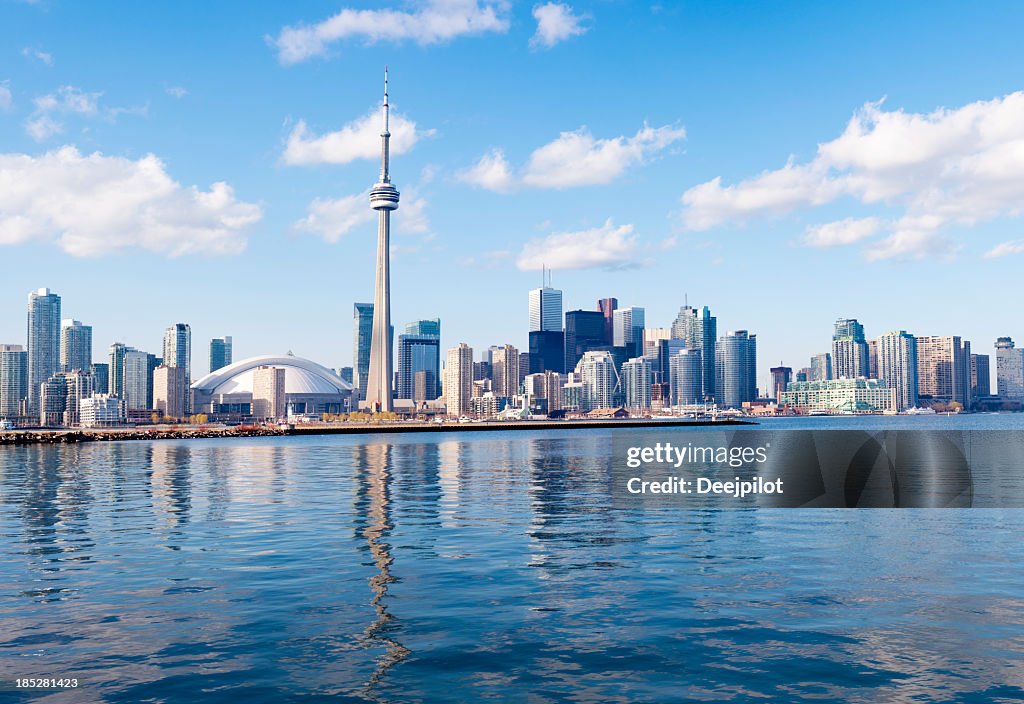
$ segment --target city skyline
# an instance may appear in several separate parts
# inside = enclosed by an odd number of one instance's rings
[[[758,334],[759,386],[779,359],[796,369],[817,352],[837,316],[860,319],[870,338],[901,328],[915,335],[959,335],[987,354],[997,336],[1020,336],[1007,304],[983,283],[1013,279],[1018,220],[999,179],[1023,181],[1012,158],[997,175],[983,157],[1009,145],[1015,128],[993,129],[1018,113],[1020,84],[1012,69],[1022,51],[1010,29],[1021,8],[982,9],[965,17],[950,4],[863,7],[836,32],[837,9],[807,8],[783,17],[755,3],[742,11],[571,3],[561,28],[542,27],[528,7],[449,3],[450,19],[471,8],[493,9],[494,24],[438,38],[355,35],[309,44],[309,33],[342,8],[250,8],[240,24],[226,6],[211,11],[208,34],[196,37],[196,53],[168,62],[159,50],[188,20],[153,7],[138,15],[53,2],[4,5],[1,33],[9,55],[0,74],[0,174],[27,188],[44,182],[67,198],[71,223],[41,209],[32,191],[1,195],[0,251],[9,265],[0,292],[0,342],[24,344],[23,296],[48,285],[64,297],[62,317],[93,326],[94,350],[116,340],[156,353],[166,324],[187,319],[198,342],[233,333],[236,359],[289,350],[336,368],[350,364],[352,303],[372,299],[374,231],[364,187],[377,153],[379,68],[390,62],[400,87],[393,146],[409,185],[394,221],[393,318],[398,324],[440,316],[446,329],[443,350],[463,340],[478,350],[506,342],[528,350],[525,295],[548,265],[565,310],[592,309],[597,298],[617,295],[623,307],[644,307],[648,322],[669,326],[683,300],[712,307],[722,333],[741,328]],[[892,240],[888,226],[934,215],[924,195],[896,190],[877,164],[853,164],[847,151],[857,129],[879,141],[895,135],[894,156],[927,153],[927,166],[987,166],[989,198],[951,182],[930,184],[960,208],[937,230]],[[143,191],[140,204],[180,229],[173,207],[196,188],[220,209],[202,211],[201,225],[220,217],[206,239],[166,238],[128,222],[93,217],[80,203],[106,203],[111,193],[68,190],[73,174],[94,174],[95,161],[113,173],[152,174],[139,188],[170,187],[170,200]],[[967,40],[953,58],[934,40],[956,26]],[[263,289],[258,282],[292,278],[301,283]],[[710,59],[702,52],[717,40],[728,48]],[[325,286],[331,291],[329,306],[312,303]],[[119,72],[125,52],[133,54],[133,72]],[[637,61],[616,66],[617,46]],[[236,60],[217,63],[222,45]],[[581,166],[559,170],[552,158]],[[895,169],[901,184],[914,174]]]

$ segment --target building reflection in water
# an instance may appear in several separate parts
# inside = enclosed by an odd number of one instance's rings
[[[389,538],[393,529],[391,501],[393,461],[393,445],[385,443],[355,445],[353,449],[353,465],[356,470],[356,533],[364,542],[377,571],[368,579],[372,595],[370,603],[376,612],[375,620],[363,631],[364,642],[383,647],[384,653],[377,661],[375,670],[363,687],[363,694],[370,699],[375,699],[374,687],[382,680],[390,669],[408,657],[410,651],[390,635],[397,630],[396,618],[388,611],[387,598],[389,585],[397,580],[391,573],[393,560]]]

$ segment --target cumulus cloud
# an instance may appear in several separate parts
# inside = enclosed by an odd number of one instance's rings
[[[881,220],[873,217],[859,219],[847,218],[839,221],[811,226],[806,229],[804,240],[805,244],[813,247],[824,248],[854,244],[875,234],[879,231],[883,224]]]
[[[518,269],[525,271],[539,270],[543,267],[561,270],[595,268],[614,269],[634,265],[637,251],[637,237],[633,233],[634,227],[630,224],[615,226],[611,218],[600,227],[574,232],[556,232],[546,237],[529,241],[523,248],[516,262]]]
[[[1014,240],[1001,243],[997,245],[985,253],[985,258],[995,258],[1024,253],[1024,240]]]
[[[288,137],[282,159],[288,165],[345,164],[358,159],[379,159],[382,121],[381,111],[374,109],[361,118],[347,124],[339,130],[318,135],[311,132],[305,122],[301,120],[294,127]],[[398,114],[392,113],[389,122],[391,155],[398,155],[408,152],[420,139],[433,135],[435,131],[418,129],[416,123]]]
[[[826,204],[847,196],[864,204],[901,208],[904,214],[890,222],[890,236],[864,250],[869,259],[946,255],[958,249],[937,232],[952,223],[968,227],[994,218],[1019,215],[1024,207],[1024,92],[1015,92],[1003,97],[971,103],[955,109],[939,109],[929,113],[909,113],[902,110],[885,111],[881,102],[867,104],[855,113],[839,137],[819,145],[814,158],[801,164],[792,159],[783,167],[724,187],[719,177],[689,189],[682,195],[684,224],[691,229],[700,230],[759,217],[779,215],[798,209]]]
[[[459,173],[459,179],[473,185],[495,191],[508,191],[518,186],[558,189],[611,183],[628,169],[645,161],[674,143],[685,138],[685,128],[672,126],[652,127],[645,124],[633,137],[622,136],[608,139],[596,139],[585,127],[574,131],[561,133],[558,138],[533,151],[527,163],[518,175],[514,173],[501,150],[492,150],[474,166]]]
[[[589,29],[582,24],[586,17],[574,14],[571,6],[561,3],[549,2],[543,5],[538,5],[533,8],[532,14],[537,23],[537,29],[530,41],[530,46],[534,48],[550,48],[571,37],[584,34]]]
[[[421,45],[437,44],[465,35],[475,35],[492,32],[503,33],[508,30],[507,5],[503,0],[428,0],[422,7],[413,11],[390,9],[359,10],[348,8],[317,24],[285,27],[276,38],[269,40],[277,51],[279,61],[284,64],[293,64],[327,54],[331,45],[349,39],[360,39],[367,43],[411,41]]]
[[[47,66],[52,66],[54,62],[52,54],[38,49],[34,49],[29,47],[24,47],[21,52],[24,57],[38,61]]]
[[[34,110],[25,123],[25,128],[28,135],[37,141],[43,141],[64,131],[64,120],[70,116],[89,118],[97,118],[113,121],[120,115],[126,113],[140,114],[145,112],[145,108],[100,107],[101,92],[87,92],[73,86],[61,86],[56,92],[36,97],[33,102]]]
[[[316,199],[308,206],[306,217],[294,223],[293,228],[298,231],[307,232],[318,235],[330,243],[335,243],[350,233],[362,227],[368,232],[377,232],[370,224],[378,219],[377,212],[370,209],[369,190],[335,199]],[[427,202],[411,188],[403,197],[399,210],[392,214],[391,225],[393,234],[427,234],[431,230],[426,215]]]
[[[220,181],[204,191],[195,186],[182,186],[167,173],[164,164],[153,154],[134,160],[95,153],[83,156],[76,148],[68,146],[37,156],[22,154],[0,154],[0,245],[14,245],[31,242],[52,242],[73,256],[96,256],[125,250],[136,249],[173,256],[197,253],[214,254],[237,254],[246,247],[245,229],[262,219],[260,205],[239,201],[229,185]]]

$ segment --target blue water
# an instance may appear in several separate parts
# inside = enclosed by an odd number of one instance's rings
[[[1020,701],[1024,688],[1024,510],[939,510],[625,509],[613,506],[606,460],[612,431],[540,431],[507,433],[173,441],[0,448],[0,700],[61,702],[502,701],[526,702],[745,701],[960,702]],[[1024,415],[912,418],[921,428],[949,422],[1024,429]],[[13,687],[16,677],[77,677],[78,689],[28,694]],[[814,419],[791,422],[862,428],[865,419]]]

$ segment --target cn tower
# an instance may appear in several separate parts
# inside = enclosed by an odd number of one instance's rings
[[[393,381],[390,306],[390,275],[389,266],[390,212],[398,208],[400,192],[390,183],[389,162],[389,123],[388,70],[385,66],[384,81],[384,119],[383,124],[380,179],[370,190],[370,206],[379,213],[373,320],[368,376],[364,407],[374,412],[393,412],[392,385]]]

